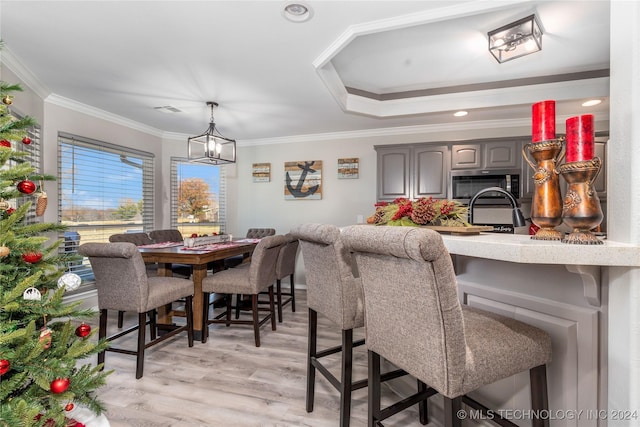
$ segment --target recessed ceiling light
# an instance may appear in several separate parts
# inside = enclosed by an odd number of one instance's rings
[[[462,117],[467,115],[469,113],[466,111],[458,111],[454,113],[454,116],[457,117]]]
[[[310,6],[303,2],[293,1],[285,3],[285,4],[282,10],[282,15],[290,21],[298,23],[308,21],[313,16],[313,12]]]
[[[597,105],[601,103],[603,101],[598,99],[597,99],[594,99],[586,101],[581,105],[584,107],[588,107]]]

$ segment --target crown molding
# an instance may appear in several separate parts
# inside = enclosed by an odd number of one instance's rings
[[[238,145],[243,147],[275,144],[313,142],[324,141],[330,141],[342,139],[350,139],[422,134],[439,133],[444,132],[504,128],[514,128],[531,125],[530,119],[513,119],[509,120],[490,120],[470,122],[437,124],[396,127],[383,128],[353,131],[303,135],[274,138],[257,139],[238,141]]]
[[[79,102],[56,94],[52,94],[44,99],[44,102],[54,105],[62,107],[103,120],[161,138],[163,135],[163,131],[157,129],[109,112]]]
[[[26,67],[20,61],[5,44],[0,53],[0,62],[3,64],[40,98],[44,99],[51,94],[51,91]]]

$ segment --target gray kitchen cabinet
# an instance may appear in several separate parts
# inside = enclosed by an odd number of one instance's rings
[[[484,168],[499,168],[510,169],[515,168],[520,164],[519,160],[521,157],[521,146],[519,143],[511,141],[506,141],[504,142],[490,142],[482,143]]]
[[[520,165],[520,156],[521,145],[513,141],[494,141],[460,145],[456,144],[452,145],[451,154],[451,169],[513,169]]]
[[[375,147],[377,154],[377,199],[390,201],[398,197],[410,198],[411,157],[412,149],[408,146],[386,146],[384,147]]]
[[[413,177],[413,194],[412,198],[426,197],[441,198],[447,198],[447,183],[449,168],[449,151],[447,146],[424,145],[426,146],[414,147],[413,152],[414,170]]]
[[[478,144],[467,144],[463,145],[453,144],[451,150],[451,169],[477,169],[482,167],[481,157],[482,153],[481,146],[478,142]]]
[[[415,145],[376,146],[377,156],[377,199],[381,201],[391,201],[396,198],[401,197],[412,199],[422,197],[447,198],[447,182],[450,160],[448,147],[443,145],[417,144]]]

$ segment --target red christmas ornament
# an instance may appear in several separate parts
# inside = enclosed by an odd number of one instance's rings
[[[74,406],[75,405],[71,402],[70,402],[64,407],[65,411],[69,411],[73,410]]]
[[[6,210],[7,215],[11,215],[15,210],[15,209],[11,207]]]
[[[70,384],[70,380],[67,378],[58,378],[53,381],[50,385],[50,389],[52,393],[58,394],[62,393],[67,390]]]
[[[10,370],[10,361],[5,359],[0,359],[0,375],[3,375]]]
[[[0,146],[11,148],[11,142],[5,139],[1,139],[3,140],[0,140]]]
[[[33,252],[29,253],[22,254],[22,258],[25,262],[33,264],[39,262],[42,258],[42,253],[38,252]]]
[[[23,180],[17,184],[17,189],[22,193],[26,194],[30,194],[36,191],[37,187],[35,183],[29,180]]]
[[[78,337],[83,338],[87,337],[90,334],[91,330],[91,326],[85,323],[82,323],[81,325],[76,328],[75,333]]]
[[[23,143],[27,145],[31,144],[32,140],[27,136],[25,136],[22,140]]]

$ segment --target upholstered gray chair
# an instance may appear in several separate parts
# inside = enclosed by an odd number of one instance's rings
[[[109,242],[115,243],[116,242],[127,242],[135,244],[137,246],[141,246],[154,243],[147,233],[139,232],[137,233],[124,233],[114,234],[109,237]],[[146,264],[146,270],[149,275],[156,275],[158,266],[154,263],[149,263],[151,264]],[[124,312],[120,311],[118,314],[118,327],[121,328],[123,327],[124,316]]]
[[[381,411],[379,378],[380,356],[405,370],[443,395],[445,402],[445,426],[460,425],[461,421],[456,414],[463,402],[477,410],[489,410],[466,394],[483,386],[523,371],[530,371],[532,413],[541,413],[548,408],[546,378],[546,366],[551,360],[551,340],[546,332],[511,318],[461,305],[458,297],[456,279],[450,257],[440,235],[432,230],[410,227],[382,227],[358,225],[345,228],[342,233],[346,246],[354,254],[364,290],[366,325],[366,342],[369,358],[369,426],[378,425],[381,420],[398,411]],[[548,420],[534,419],[534,426],[545,425]],[[501,419],[501,425],[514,425],[507,420]]]
[[[295,267],[299,243],[298,239],[293,237],[290,233],[285,235],[289,240],[287,244],[281,248],[276,265],[276,290],[278,321],[282,323],[282,317],[283,307],[290,303],[292,312],[295,312],[295,284],[294,279]],[[290,286],[288,292],[282,290],[282,280],[288,277],[290,281]],[[286,297],[283,301],[283,296]]]
[[[352,273],[351,256],[343,244],[339,230],[335,225],[321,224],[303,224],[295,227],[290,232],[293,237],[299,240],[305,268],[307,291],[307,302],[309,315],[308,334],[307,382],[306,408],[307,412],[313,412],[315,388],[315,375],[317,369],[340,393],[340,426],[348,426],[350,421],[351,401],[352,391],[365,387],[367,383],[366,379],[352,382],[352,366],[353,348],[364,344],[364,340],[353,341],[353,330],[364,326],[363,299],[361,283]],[[342,338],[341,345],[318,351],[317,346],[318,313],[326,317],[341,330]],[[320,358],[342,352],[342,367],[339,381],[322,363]]]
[[[149,233],[149,237],[156,243],[167,242],[183,242],[184,240],[182,235],[180,231],[176,229],[163,229],[161,230],[154,230]]]
[[[219,315],[213,319],[208,318],[209,308],[207,304],[203,304],[202,343],[206,342],[208,337],[208,325],[214,323],[222,323],[228,326],[232,324],[253,325],[256,348],[260,346],[260,326],[270,320],[271,322],[272,330],[276,330],[276,323],[273,285],[276,279],[275,274],[277,260],[280,250],[289,240],[285,237],[280,235],[264,237],[257,245],[252,254],[251,261],[235,268],[224,270],[204,278],[202,282],[203,296],[204,301],[209,301],[210,293],[227,294],[226,319],[218,319]],[[231,319],[231,296],[234,294],[251,295],[251,302],[252,320]],[[269,296],[269,307],[260,307],[258,303],[258,295],[264,290],[268,290]],[[259,311],[269,312],[260,320]]]
[[[127,242],[135,244],[136,246],[140,246],[154,243],[154,241],[150,238],[148,234],[141,232],[137,233],[124,233],[114,234],[109,237],[109,242]]]
[[[184,241],[183,237],[180,231],[176,229],[164,229],[160,230],[154,230],[149,233],[149,237],[153,240],[154,243],[175,242],[183,243]],[[183,264],[172,264],[172,273],[181,276],[179,277],[189,278],[192,273],[192,266]]]
[[[170,277],[148,277],[143,259],[136,246],[128,242],[117,242],[115,243],[85,243],[79,247],[79,254],[88,257],[95,277],[100,315],[99,339],[107,338],[109,342],[138,329],[137,349],[134,351],[111,346],[106,350],[137,356],[136,375],[137,380],[143,376],[145,350],[183,331],[187,332],[189,348],[193,346],[193,331],[192,298],[194,287],[192,280]],[[155,309],[180,299],[185,299],[186,325],[175,328],[157,338],[155,328]],[[126,330],[107,337],[107,328],[108,310],[133,311],[138,312],[138,324]],[[146,342],[146,317],[149,312],[154,312],[151,316],[151,340]],[[104,363],[105,351],[98,354],[98,363]]]
[[[262,239],[263,237],[272,236],[276,234],[276,230],[273,228],[249,228],[246,234],[245,238],[258,239]],[[237,256],[231,257],[224,259],[224,269],[232,268],[237,266],[244,262],[249,261],[241,255]]]

